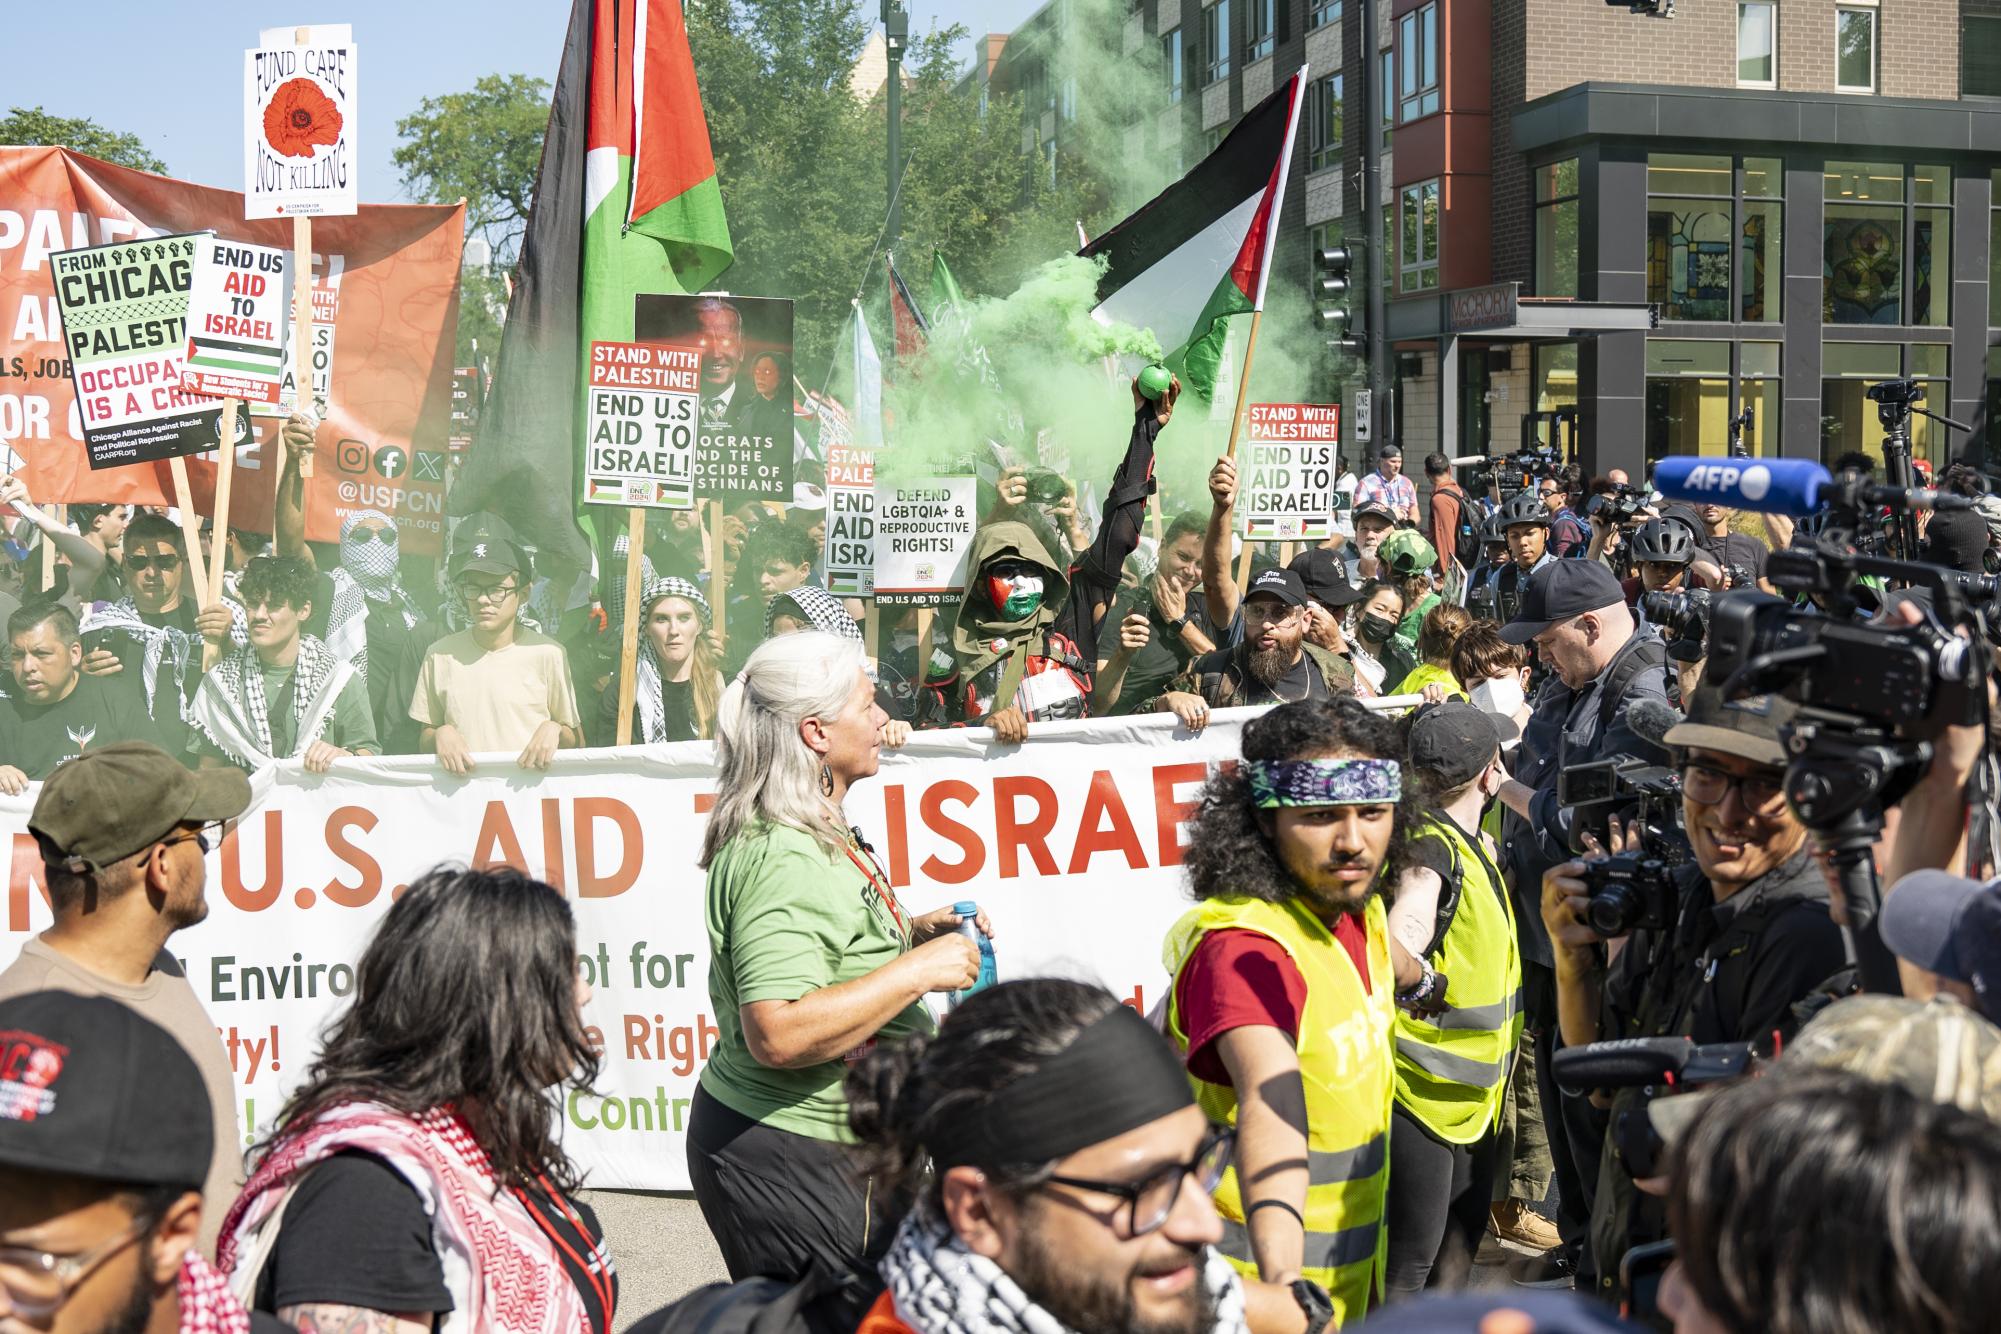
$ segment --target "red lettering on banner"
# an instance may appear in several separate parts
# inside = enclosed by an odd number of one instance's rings
[[[504,802],[489,801],[477,838],[471,863],[474,869],[486,870],[498,866],[510,866],[528,875],[534,874],[527,865]]]
[[[1110,771],[1100,770],[1094,773],[1086,797],[1078,835],[1067,871],[1073,875],[1088,872],[1091,857],[1101,851],[1117,851],[1123,853],[1131,870],[1146,869],[1146,861],[1132,821]]]
[[[885,785],[883,798],[887,834],[888,872],[892,886],[899,889],[910,886],[910,876],[907,819],[904,786],[899,785]]]
[[[946,801],[956,801],[969,807],[979,798],[978,790],[969,783],[949,779],[936,782],[926,789],[920,801],[920,817],[927,828],[958,847],[965,853],[964,859],[956,863],[941,862],[935,855],[927,857],[920,868],[927,878],[943,884],[961,884],[972,880],[984,868],[985,850],[979,836],[971,829],[944,815],[943,806]]]
[[[575,801],[578,895],[584,898],[606,898],[622,894],[636,882],[643,862],[643,838],[639,821],[632,809],[623,802],[608,798],[580,798]],[[622,845],[620,865],[608,874],[599,874],[596,859],[595,822],[600,818],[612,820],[620,829]]]
[[[38,842],[31,833],[14,834],[8,900],[8,930],[14,933],[27,932],[30,922],[30,891],[39,892],[47,904],[46,873]]]
[[[1164,868],[1182,864],[1183,852],[1179,838],[1179,828],[1199,811],[1199,799],[1176,801],[1174,794],[1175,788],[1183,784],[1201,782],[1207,777],[1208,766],[1202,763],[1173,764],[1153,768],[1153,786],[1155,803],[1158,865]]]
[[[283,892],[283,824],[280,810],[270,809],[264,813],[264,858],[263,879],[256,889],[245,886],[240,862],[242,825],[232,828],[223,840],[220,851],[220,863],[223,893],[232,906],[243,912],[261,911],[271,906]]]
[[[335,809],[328,817],[325,837],[330,852],[359,874],[360,882],[351,888],[338,877],[327,881],[321,892],[336,904],[350,908],[361,908],[371,903],[381,889],[383,878],[380,865],[372,855],[349,840],[345,832],[351,828],[367,834],[378,824],[378,817],[366,807],[344,806]]]
[[[543,835],[544,880],[560,892],[566,891],[567,884],[565,876],[560,799],[544,798],[541,802],[542,829]],[[580,860],[583,853],[580,845]]]
[[[1056,864],[1049,851],[1047,840],[1056,823],[1059,804],[1054,789],[1043,779],[1029,775],[1009,775],[995,779],[997,861],[999,876],[1011,879],[1019,874],[1018,854],[1025,847],[1038,871],[1044,876],[1057,874]],[[1026,823],[1018,822],[1016,815],[1016,797],[1033,797],[1037,813]]]

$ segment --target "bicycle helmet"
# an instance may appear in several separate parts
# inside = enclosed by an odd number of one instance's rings
[[[1505,530],[1501,523],[1500,514],[1498,510],[1482,519],[1479,530],[1479,541],[1483,546],[1488,545],[1504,544],[1506,540]]]
[[[1538,492],[1532,488],[1517,493],[1501,506],[1496,517],[1502,530],[1514,526],[1528,524],[1547,527],[1551,517]]]
[[[1695,548],[1694,537],[1683,523],[1658,518],[1646,522],[1638,531],[1633,540],[1630,555],[1635,561],[1668,563],[1685,565],[1691,561]]]

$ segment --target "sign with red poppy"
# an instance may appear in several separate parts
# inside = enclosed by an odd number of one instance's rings
[[[262,30],[258,47],[245,52],[245,218],[353,215],[357,210],[356,87],[359,57],[348,24]]]

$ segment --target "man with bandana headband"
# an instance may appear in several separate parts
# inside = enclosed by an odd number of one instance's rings
[[[1395,1082],[1392,1042],[1396,996],[1383,893],[1402,873],[1409,820],[1398,728],[1351,697],[1281,705],[1244,726],[1242,766],[1211,777],[1190,830],[1186,858],[1192,890],[1201,902],[1169,931],[1162,958],[1173,977],[1166,1031],[1184,1055],[1198,1103],[1213,1123],[1237,1131],[1236,1165],[1215,1190],[1226,1227],[1220,1248],[1238,1269],[1272,1282],[1314,1281],[1331,1293],[1338,1327],[1355,1323],[1385,1292],[1388,1141]]]

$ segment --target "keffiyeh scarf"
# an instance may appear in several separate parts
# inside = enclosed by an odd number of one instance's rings
[[[346,516],[341,525],[341,567],[368,601],[397,604],[408,626],[414,627],[423,617],[422,608],[400,582],[400,533],[391,517],[377,510],[363,510]],[[386,540],[363,539],[355,534],[359,521],[372,519],[389,526]]]
[[[232,1291],[226,1279],[206,1262],[195,1249],[189,1249],[177,1277],[180,1334],[248,1334],[250,1323],[248,1312]]]
[[[919,1334],[1073,1334],[1056,1317],[1039,1306],[992,1260],[963,1248],[947,1224],[926,1205],[907,1215],[880,1267],[892,1298],[896,1316]],[[1246,1334],[1245,1298],[1240,1276],[1215,1248],[1204,1248],[1200,1284],[1212,1312],[1211,1334]],[[1075,1334],[1102,1334],[1098,1331],[1079,1331]]]
[[[357,672],[356,663],[336,658],[327,645],[315,637],[302,634],[290,684],[296,733],[288,754],[277,755],[270,723],[270,712],[261,665],[253,648],[246,647],[229,654],[205,677],[188,709],[188,721],[231,760],[250,769],[300,755],[325,732],[340,691]]]
[[[665,742],[664,668],[651,637],[642,628],[639,636],[640,648],[636,669],[635,704],[640,716],[642,740],[650,745]],[[643,587],[640,605],[647,613],[663,597],[681,597],[694,605],[705,633],[712,624],[712,610],[704,594],[693,584],[676,576],[648,580]]]
[[[765,632],[769,638],[775,617],[794,609],[819,630],[858,642],[863,642],[862,631],[838,599],[819,585],[807,584],[783,593],[774,595],[767,606]]]
[[[142,683],[149,713],[154,707],[159,672],[163,662],[170,663],[176,682],[184,681],[190,662],[200,664],[203,642],[199,633],[173,626],[153,626],[142,618],[132,597],[128,595],[119,601],[94,603],[79,625],[79,634],[86,635],[102,630],[113,630],[127,635],[143,646]],[[232,617],[231,640],[239,648],[248,644],[245,614],[238,603],[224,598]]]
[[[455,1112],[441,1107],[414,1118],[379,1104],[355,1102],[333,1108],[302,1129],[289,1133],[266,1154],[223,1221],[217,1261],[239,1296],[256,1292],[257,1272],[237,1272],[238,1257],[256,1254],[262,1230],[279,1225],[288,1188],[312,1167],[337,1153],[356,1149],[384,1160],[416,1192],[425,1207],[453,1310],[438,1317],[438,1334],[592,1334],[582,1299],[546,1236],[511,1191],[497,1191],[487,1157]]]

